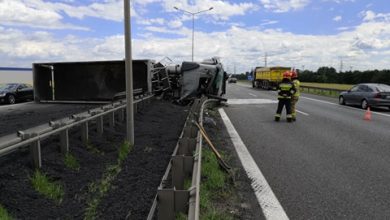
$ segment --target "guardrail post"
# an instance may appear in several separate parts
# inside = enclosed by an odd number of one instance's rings
[[[97,131],[98,135],[102,136],[100,135],[102,135],[104,130],[103,123],[103,116],[98,117],[96,119]]]
[[[81,139],[82,143],[86,145],[88,142],[88,122],[85,122],[81,124]]]
[[[125,120],[125,114],[124,109],[120,109],[118,113],[119,115],[119,121],[122,122]]]
[[[175,213],[177,212],[181,212],[185,213],[188,206],[189,192],[188,190],[163,189],[159,189],[158,192],[159,209],[158,210],[158,219],[161,220],[175,220]]]
[[[109,126],[112,130],[115,126],[115,112],[112,112],[108,114],[109,116]]]
[[[179,143],[177,155],[192,155],[195,150],[197,141],[196,138],[192,138],[185,137],[181,138],[180,138],[178,143]]]
[[[137,113],[138,113],[138,103],[134,103],[134,112]]]
[[[68,139],[69,134],[69,130],[67,129],[66,129],[62,131],[61,130],[60,137],[61,153],[64,154],[68,153],[69,151],[69,137]]]
[[[32,162],[34,167],[37,168],[41,168],[42,164],[41,157],[41,150],[40,141],[38,138],[38,140],[32,143],[31,143],[30,147],[30,151],[32,156]]]
[[[184,188],[184,184],[185,178],[191,174],[193,165],[194,163],[194,158],[191,156],[183,156],[179,155],[177,156],[173,156],[172,159],[172,184],[176,189],[183,190]]]

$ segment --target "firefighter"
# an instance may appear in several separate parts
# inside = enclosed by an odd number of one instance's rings
[[[282,111],[284,106],[286,107],[286,114],[287,122],[291,122],[292,121],[291,108],[291,99],[296,90],[295,89],[294,85],[291,81],[291,73],[292,72],[288,71],[284,73],[283,72],[283,77],[282,81],[278,86],[278,104],[277,111],[275,117],[275,121],[279,121],[280,120]]]
[[[300,94],[300,81],[298,79],[298,72],[294,71],[292,71],[291,78],[292,82],[294,85],[296,91],[295,92],[292,97],[291,102],[292,121],[296,121],[296,104],[298,101]]]

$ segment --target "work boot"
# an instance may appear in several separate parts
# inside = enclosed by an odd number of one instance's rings
[[[281,121],[280,120],[280,117],[276,117],[276,115],[274,120],[277,122]]]
[[[292,122],[292,118],[287,118],[287,122]]]
[[[296,119],[295,116],[294,118],[293,116],[292,121],[294,121],[295,123]]]

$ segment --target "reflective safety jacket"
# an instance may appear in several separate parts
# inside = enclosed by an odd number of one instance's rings
[[[291,99],[293,95],[294,93],[295,95],[296,90],[293,83],[288,80],[284,80],[279,84],[278,89],[278,99]]]
[[[300,96],[300,81],[298,79],[294,79],[293,81],[292,79],[292,82],[294,85],[296,91],[293,96],[298,97]]]

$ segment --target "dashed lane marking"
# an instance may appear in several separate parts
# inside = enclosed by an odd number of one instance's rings
[[[320,100],[315,99],[306,97],[301,97],[301,98],[309,100],[331,105],[341,106],[341,105],[334,103],[326,101]],[[372,111],[371,110],[372,114],[373,114],[389,117],[390,117],[390,114],[386,114],[378,112]],[[359,111],[367,111],[363,109],[354,108],[356,107],[346,106],[344,105],[343,107]]]
[[[247,93],[250,95],[254,97],[256,97],[258,96],[252,93]]]
[[[298,110],[295,111],[299,113],[300,113],[306,116],[309,116],[309,114]]]
[[[259,204],[263,211],[264,215],[267,220],[274,219],[282,220],[289,219],[283,208],[273,192],[271,188],[245,145],[225,112],[221,107],[219,112],[223,120],[236,151],[243,166],[248,176],[252,181],[251,185],[254,191]]]

